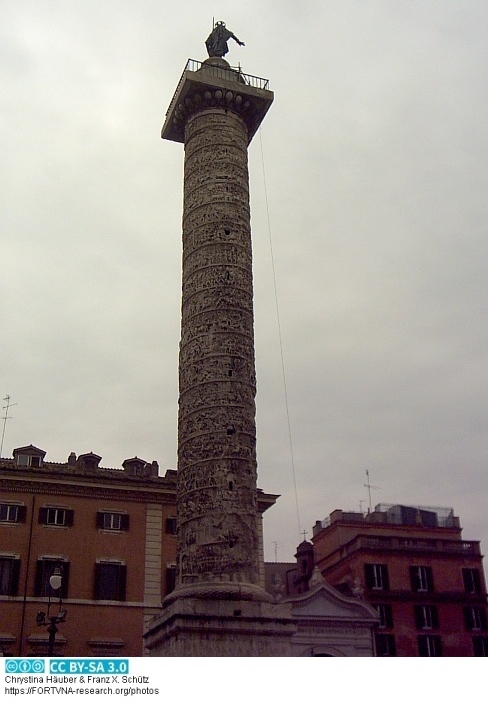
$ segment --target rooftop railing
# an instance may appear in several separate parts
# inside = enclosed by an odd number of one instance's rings
[[[350,554],[359,550],[412,551],[432,552],[446,554],[453,554],[467,556],[480,556],[480,545],[478,541],[445,540],[431,539],[416,539],[396,537],[374,537],[358,536],[340,548],[341,554],[343,556]]]
[[[270,80],[243,73],[240,66],[226,68],[202,62],[192,59],[188,59],[185,69],[185,71],[199,72],[203,67],[207,75],[235,81],[237,77],[240,82],[251,87],[264,90],[268,90]]]
[[[173,105],[175,98],[187,72],[197,72],[204,69],[206,75],[219,78],[226,80],[237,81],[244,85],[263,90],[269,90],[269,80],[248,74],[243,73],[240,66],[227,68],[202,62],[192,59],[188,59],[187,63],[178,83],[176,90],[171,100],[170,105],[166,114],[169,114]]]

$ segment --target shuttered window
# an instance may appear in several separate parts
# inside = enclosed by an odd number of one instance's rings
[[[26,518],[26,506],[22,505],[6,503],[0,503],[0,522],[6,522],[21,523],[25,522]]]
[[[39,509],[39,515],[38,520],[39,524],[55,526],[73,526],[74,520],[74,511],[66,508],[50,507],[43,507]]]
[[[418,592],[432,592],[434,588],[433,576],[431,567],[425,566],[410,566],[410,572],[411,586],[413,591]]]
[[[479,606],[465,606],[463,610],[466,629],[472,630],[487,631],[487,621],[486,608]]]
[[[474,568],[463,568],[462,572],[465,592],[472,594],[481,594],[481,582],[479,570]]]
[[[418,635],[418,646],[419,656],[426,657],[435,657],[442,656],[442,646],[441,639],[439,635]]]
[[[389,582],[387,565],[383,564],[364,564],[365,572],[365,579],[367,588],[373,590],[378,590],[389,591]]]
[[[18,593],[20,569],[20,559],[13,557],[6,557],[0,556],[0,595],[7,596],[16,596]]]
[[[396,648],[395,637],[390,634],[376,634],[375,638],[376,652],[376,656],[396,656]]]
[[[414,607],[416,627],[421,630],[430,629],[439,629],[439,621],[437,607],[433,605],[415,605]]]
[[[112,562],[102,562],[96,562],[95,569],[94,598],[97,600],[102,600],[125,601],[126,597],[126,568],[125,564]]]
[[[129,515],[125,513],[112,512],[106,511],[99,511],[96,516],[96,526],[100,529],[118,531],[127,531],[129,528]]]

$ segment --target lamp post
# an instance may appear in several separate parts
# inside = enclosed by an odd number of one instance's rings
[[[36,618],[36,622],[38,626],[47,626],[47,632],[49,633],[48,650],[48,656],[54,655],[55,636],[58,631],[57,624],[66,621],[67,610],[62,607],[62,599],[60,594],[59,599],[59,611],[57,615],[50,615],[51,595],[49,594],[47,615],[44,611],[38,611]],[[60,567],[56,566],[53,573],[49,579],[49,583],[52,590],[57,591],[61,588],[63,575]]]

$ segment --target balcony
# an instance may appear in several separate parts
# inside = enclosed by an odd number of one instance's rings
[[[346,544],[339,548],[340,557],[342,558],[360,550],[394,552],[392,551],[433,553],[438,554],[471,557],[477,557],[481,556],[479,541],[444,540],[436,539],[421,539],[397,537],[372,537],[360,535]]]

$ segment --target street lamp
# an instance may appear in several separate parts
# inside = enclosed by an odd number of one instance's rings
[[[48,656],[54,655],[55,636],[58,631],[57,624],[66,621],[67,610],[62,607],[61,591],[60,590],[59,601],[59,611],[57,615],[50,615],[51,597],[51,593],[49,596],[47,615],[44,611],[38,611],[36,618],[36,622],[38,626],[47,626],[47,631],[49,634]],[[49,583],[52,590],[57,591],[61,588],[63,576],[61,568],[56,566],[53,573],[49,579]]]

